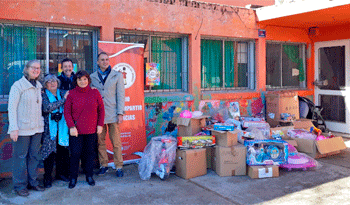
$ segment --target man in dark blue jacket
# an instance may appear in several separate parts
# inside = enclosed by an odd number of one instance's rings
[[[61,63],[62,68],[62,72],[60,76],[58,76],[58,78],[61,82],[60,88],[58,89],[65,90],[70,90],[74,88],[75,86],[73,83],[73,81],[75,74],[73,71],[73,63],[71,59],[65,58],[67,59],[63,59]]]

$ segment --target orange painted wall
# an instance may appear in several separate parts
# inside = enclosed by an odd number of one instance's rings
[[[312,40],[315,42],[324,41],[328,41],[346,39],[350,39],[350,26],[349,24],[345,24],[345,25],[338,26],[320,27],[316,35],[312,37]]]
[[[297,90],[298,94],[302,96],[314,95],[314,87],[312,83],[313,83],[314,79],[314,56],[313,52],[314,44],[314,40],[309,37],[307,29],[299,28],[282,27],[272,26],[268,26],[261,24],[259,27],[266,30],[266,41],[280,41],[287,42],[306,43],[307,45],[307,74],[306,72],[307,80],[307,89],[303,90]],[[266,67],[265,70],[264,76],[266,76]],[[264,61],[260,61],[261,63]]]
[[[214,3],[230,5],[234,6],[238,6],[243,7],[249,4],[256,5],[266,6],[273,5],[275,4],[275,0],[202,0],[204,1]]]
[[[257,39],[257,31],[256,16],[253,10],[228,6],[213,6],[201,2],[187,1],[166,1],[169,3],[160,3],[147,0],[106,0],[102,1],[90,0],[22,0],[8,0],[4,1],[0,1],[0,20],[7,20],[15,22],[19,20],[53,24],[61,24],[85,26],[100,28],[100,39],[106,41],[114,41],[114,29],[122,29],[170,33],[189,34],[190,51],[189,68],[190,73],[189,78],[190,85],[189,89],[190,93],[194,95],[197,100],[201,100],[200,75],[200,40],[201,36],[225,37],[249,39]],[[221,99],[227,96],[224,94],[216,94],[212,96],[215,99]],[[239,93],[230,95],[232,98],[237,97],[241,97]],[[251,96],[256,96],[255,91]]]

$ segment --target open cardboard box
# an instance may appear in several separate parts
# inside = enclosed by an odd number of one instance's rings
[[[198,133],[201,132],[202,127],[205,127],[206,125],[206,118],[211,117],[207,115],[203,115],[199,117],[187,118],[183,118],[179,117],[177,118],[178,132],[178,136],[193,136]]]
[[[333,137],[335,138],[331,138],[318,141],[314,140],[295,138],[295,141],[297,141],[297,147],[296,147],[299,152],[301,152],[305,153],[314,158],[319,158],[326,157],[330,155],[339,154],[342,150],[346,149],[346,146],[342,137]],[[301,120],[294,121],[294,125],[295,129],[304,129],[309,130],[313,125],[311,120],[307,119],[299,119]]]

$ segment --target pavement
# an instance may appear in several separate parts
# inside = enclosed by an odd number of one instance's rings
[[[61,181],[54,181],[52,187],[42,192],[30,191],[30,197],[19,197],[12,190],[12,179],[2,179],[0,182],[0,204],[315,204],[320,205],[327,204],[350,204],[350,149],[348,148],[340,154],[317,160],[321,166],[318,169],[310,171],[287,171],[280,169],[280,176],[276,178],[252,179],[247,176],[219,177],[213,170],[208,170],[207,175],[202,176],[186,180],[171,174],[169,178],[164,181],[155,175],[148,181],[141,180],[138,173],[137,164],[131,164],[124,167],[124,177],[120,178],[115,178],[115,172],[110,168],[109,172],[103,176],[94,176],[96,182],[96,186],[92,187],[87,184],[84,174],[79,176],[77,186],[73,189],[68,189],[68,183]],[[345,144],[350,146],[350,142]]]

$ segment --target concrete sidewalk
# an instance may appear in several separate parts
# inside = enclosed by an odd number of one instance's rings
[[[157,176],[153,176],[149,181],[142,181],[138,174],[137,165],[135,164],[125,166],[125,176],[122,178],[115,178],[115,172],[110,169],[110,172],[103,176],[95,176],[96,186],[90,187],[85,180],[85,175],[79,175],[77,187],[71,190],[67,188],[68,183],[60,181],[54,181],[53,187],[41,193],[30,191],[30,196],[26,198],[17,196],[12,190],[12,184],[11,179],[5,179],[0,182],[0,204],[316,204],[320,205],[325,204],[350,204],[350,150],[349,148],[338,155],[318,160],[322,167],[314,171],[291,171],[291,172],[280,170],[280,177],[276,178],[256,179],[251,179],[247,176],[225,177],[220,177],[214,172],[209,169],[207,175],[187,180],[172,175],[165,181],[161,181]]]

